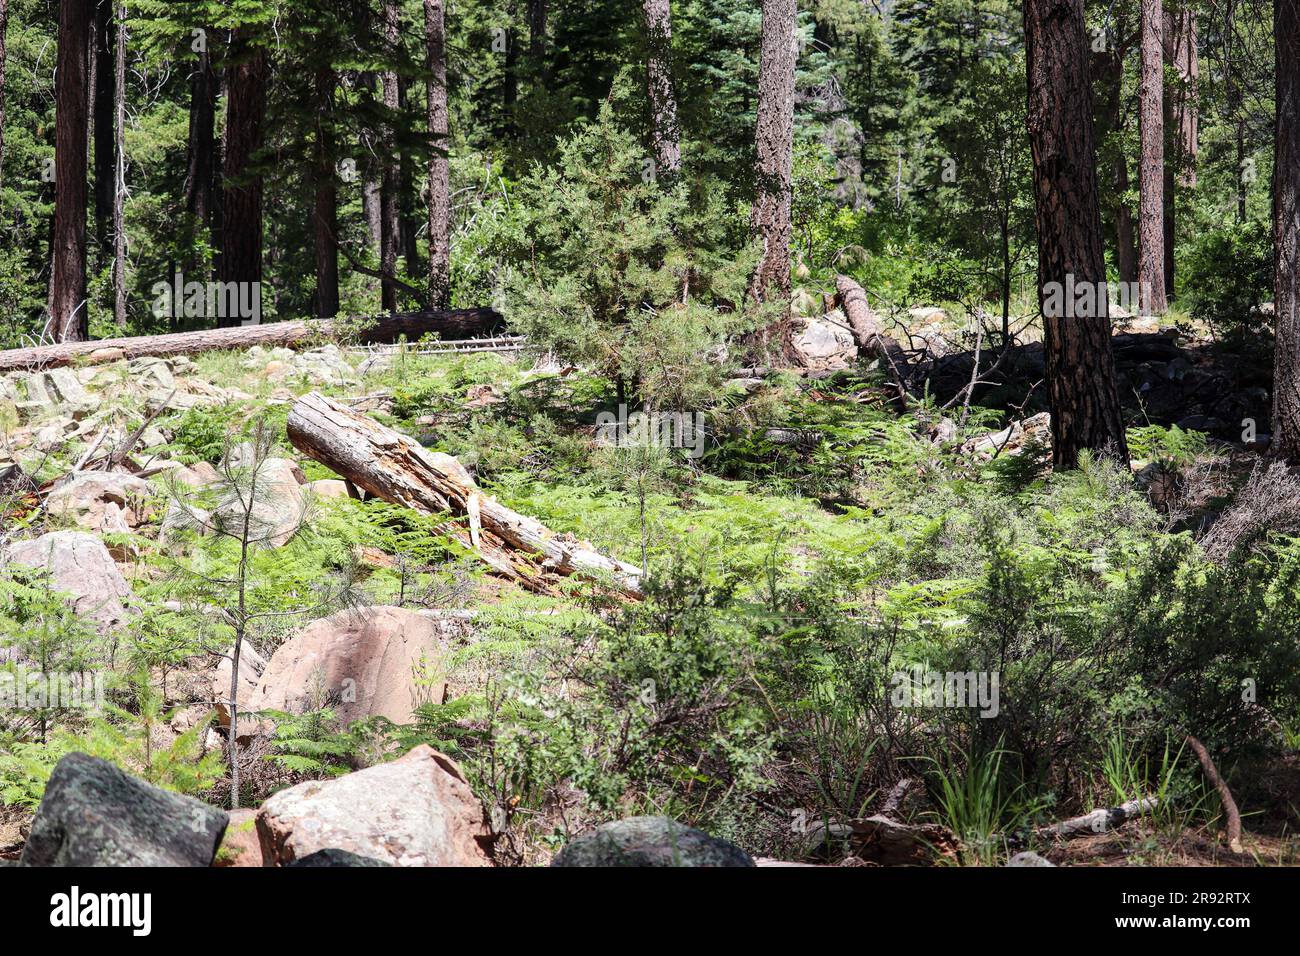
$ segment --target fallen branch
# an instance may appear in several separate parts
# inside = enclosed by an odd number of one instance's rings
[[[910,790],[918,781],[914,778],[902,778],[892,788],[880,810],[880,815],[887,817],[897,817],[899,811]]]
[[[1104,833],[1138,817],[1151,813],[1159,806],[1159,801],[1153,797],[1145,797],[1140,799],[1129,801],[1116,807],[1098,809],[1086,814],[1057,823],[1039,828],[1034,832],[1040,837],[1067,838],[1080,835]]]
[[[224,349],[246,349],[257,345],[292,347],[309,345],[347,330],[349,321],[319,320],[280,322],[150,336],[125,337],[85,342],[75,342],[0,351],[0,372],[64,366],[99,353],[116,359],[191,354]],[[501,315],[489,307],[435,312],[398,313],[365,319],[358,333],[362,342],[393,342],[403,336],[415,340],[429,333],[462,338],[491,333],[501,326]]]
[[[414,441],[315,391],[296,401],[287,420],[288,437],[295,447],[375,497],[429,513],[449,513],[470,518],[469,530],[453,524],[447,530],[483,558],[495,570],[533,591],[551,593],[546,574],[581,575],[608,583],[628,597],[640,597],[640,568],[602,555],[584,543],[567,540],[532,518],[516,513],[483,493],[455,457],[427,450]]]
[[[1207,778],[1217,791],[1226,817],[1226,830],[1230,852],[1237,854],[1244,853],[1241,841],[1241,821],[1238,807],[1227,785],[1218,772],[1213,760],[1204,746],[1195,736],[1188,734],[1186,740],[1196,754]]]

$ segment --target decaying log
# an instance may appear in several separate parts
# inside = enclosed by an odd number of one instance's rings
[[[906,354],[902,347],[882,330],[862,288],[857,282],[848,276],[838,275],[836,279],[836,301],[845,314],[857,345],[867,356],[881,359],[901,371],[906,369],[908,362]]]
[[[297,449],[338,473],[358,487],[383,500],[427,512],[469,517],[469,529],[453,526],[447,530],[478,553],[494,569],[534,591],[550,592],[547,574],[588,576],[610,584],[614,589],[634,598],[640,595],[641,569],[595,552],[588,544],[564,539],[534,519],[515,512],[482,493],[457,458],[427,450],[413,440],[315,391],[297,400],[286,422],[289,439]]]
[[[943,858],[955,859],[961,842],[952,831],[939,824],[905,824],[881,813],[871,817],[852,821],[851,844],[854,854],[862,859],[886,866],[931,865]]]
[[[1226,819],[1226,832],[1230,851],[1235,854],[1240,854],[1244,851],[1241,842],[1241,822],[1239,810],[1229,788],[1220,775],[1206,748],[1196,737],[1189,734],[1186,738],[1188,744],[1196,754],[1206,776],[1219,795]]]
[[[906,402],[909,362],[906,352],[893,338],[883,332],[867,299],[866,293],[856,281],[846,275],[836,275],[836,300],[846,317],[858,348],[863,355],[879,360],[899,390],[899,402]]]
[[[1034,832],[1041,837],[1069,838],[1074,836],[1103,833],[1115,828],[1132,819],[1151,813],[1159,806],[1159,801],[1153,797],[1145,797],[1110,808],[1101,808],[1086,814],[1040,828]]]
[[[226,349],[246,349],[257,345],[292,347],[310,345],[344,331],[346,324],[327,319],[281,322],[150,336],[127,337],[0,351],[0,372],[63,366],[98,353],[116,358],[181,355]],[[490,307],[436,312],[411,312],[368,318],[359,329],[359,340],[364,343],[387,343],[397,341],[402,335],[413,341],[431,332],[453,339],[488,334],[498,330],[502,323],[501,315]]]

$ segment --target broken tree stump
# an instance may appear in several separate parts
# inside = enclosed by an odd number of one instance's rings
[[[448,530],[477,553],[495,570],[533,591],[551,592],[545,574],[580,575],[608,584],[628,597],[640,597],[641,569],[598,553],[588,545],[557,534],[534,519],[517,513],[482,493],[457,458],[423,448],[419,443],[315,391],[298,399],[287,420],[288,437],[297,449],[336,472],[359,488],[383,500],[429,513],[445,512],[468,518],[469,529],[455,527]]]

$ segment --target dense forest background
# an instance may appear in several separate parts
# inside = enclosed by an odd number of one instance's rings
[[[451,3],[445,13],[449,137],[436,145],[428,133],[425,17],[422,4],[242,3],[96,3],[89,45],[88,318],[93,336],[113,328],[114,72],[116,17],[125,15],[124,190],[126,324],[132,334],[164,331],[153,288],[178,272],[201,283],[220,272],[223,190],[256,179],[262,194],[260,277],[264,319],[331,313],[333,298],[318,302],[313,208],[325,167],[337,192],[337,236],[346,256],[337,299],[344,313],[374,314],[382,306],[378,279],[346,266],[351,261],[382,271],[385,208],[397,216],[395,274],[420,288],[427,273],[427,160],[432,149],[450,156],[452,301],[465,307],[496,302],[512,287],[511,237],[537,196],[529,184],[569,160],[572,138],[595,125],[626,134],[617,147],[644,160],[652,154],[647,72],[651,45],[640,5],[622,1]],[[801,283],[810,286],[851,264],[868,287],[897,301],[979,300],[998,312],[1005,282],[1018,311],[1031,297],[1035,260],[1021,9],[1011,3],[952,0],[877,5],[849,0],[817,0],[798,10],[793,259]],[[1166,7],[1166,51],[1168,288],[1176,308],[1228,323],[1271,297],[1270,204],[1273,115],[1271,11],[1262,5],[1219,1]],[[670,49],[686,194],[680,216],[696,218],[717,254],[739,256],[749,241],[762,10],[741,0],[689,0],[674,6]],[[0,274],[5,346],[39,337],[48,313],[54,185],[57,2],[10,0],[5,58],[3,192]],[[1139,172],[1137,3],[1087,5],[1094,117],[1108,273],[1112,281],[1135,281]],[[265,91],[247,164],[230,170],[232,129],[231,84],[250,63]],[[1198,72],[1179,66],[1176,42],[1190,47]],[[418,305],[406,286],[396,287],[397,307]]]

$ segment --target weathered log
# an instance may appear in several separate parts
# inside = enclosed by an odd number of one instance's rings
[[[494,569],[533,591],[550,592],[547,573],[593,577],[632,597],[640,596],[641,569],[598,553],[589,546],[562,537],[532,518],[516,513],[483,493],[455,457],[427,450],[413,440],[315,391],[297,400],[287,420],[288,437],[297,449],[343,476],[358,487],[383,500],[427,512],[469,517],[469,530],[454,526],[447,530],[480,554]]]
[[[1073,836],[1103,833],[1113,829],[1132,819],[1152,812],[1161,804],[1155,797],[1145,797],[1140,799],[1129,801],[1116,807],[1098,809],[1086,814],[1040,828],[1035,832],[1040,837],[1068,838]]]
[[[347,325],[359,321],[354,319],[346,323],[329,320],[272,322],[255,325],[148,336],[127,337],[0,351],[0,372],[25,369],[63,366],[99,352],[119,358],[191,354],[224,349],[246,349],[257,345],[292,347],[311,345],[343,332]],[[502,316],[490,307],[436,312],[400,313],[364,319],[357,332],[362,343],[390,343],[404,336],[413,341],[431,332],[455,339],[492,333],[502,326]]]
[[[862,288],[856,281],[846,275],[836,275],[836,301],[844,312],[856,343],[861,353],[867,357],[877,359],[898,390],[897,402],[904,408],[908,401],[909,360],[905,350],[891,337],[882,330]]]
[[[932,823],[913,825],[903,823],[882,814],[851,822],[852,831],[851,846],[855,855],[864,860],[886,866],[929,865],[944,859],[956,859],[961,842],[951,830],[944,826]]]
[[[856,281],[846,275],[836,275],[836,301],[847,319],[856,343],[868,356],[898,363],[900,369],[906,369],[907,359],[902,347],[882,330],[862,288]]]

